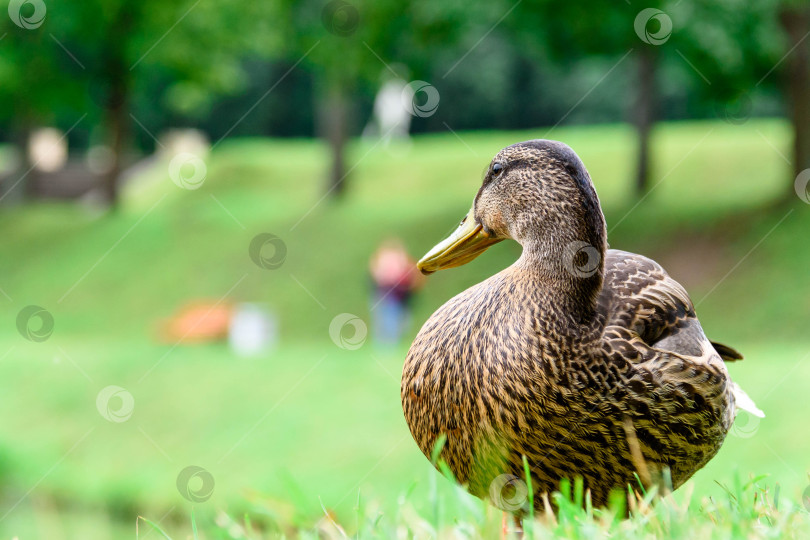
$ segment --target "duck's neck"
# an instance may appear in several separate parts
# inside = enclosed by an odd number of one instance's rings
[[[539,323],[547,333],[563,337],[570,336],[578,340],[588,340],[600,334],[604,322],[597,312],[598,298],[603,285],[605,247],[604,242],[594,242],[597,246],[578,241],[557,237],[540,241],[523,243],[523,253],[514,266],[522,278],[530,281],[528,289],[537,295],[535,301],[541,308],[543,316]]]

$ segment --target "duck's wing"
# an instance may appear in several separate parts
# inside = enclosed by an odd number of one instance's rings
[[[684,384],[700,393],[715,394],[719,388],[707,388],[718,375],[728,383],[738,408],[759,416],[764,416],[749,397],[729,379],[723,361],[738,360],[743,356],[731,347],[710,341],[706,336],[695,313],[694,307],[685,289],[656,262],[640,255],[618,250],[608,250],[606,254],[604,286],[599,299],[599,308],[606,319],[604,335],[605,347],[609,350],[621,350],[631,347],[638,352],[635,362],[649,364],[661,375],[672,379],[672,384]],[[701,370],[714,376],[703,378]],[[681,373],[674,366],[687,368]]]
[[[606,253],[604,285],[600,297],[600,309],[606,316],[606,328],[617,327],[629,330],[648,346],[655,347],[661,340],[666,340],[666,349],[676,353],[699,357],[703,355],[703,340],[693,332],[687,337],[682,330],[692,329],[691,321],[697,321],[691,300],[683,287],[668,275],[664,269],[654,261],[640,255],[612,249]]]

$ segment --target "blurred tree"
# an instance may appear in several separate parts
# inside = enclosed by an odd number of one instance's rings
[[[660,8],[664,2],[654,0],[646,3],[644,9],[611,0],[595,0],[587,4],[554,2],[549,0],[526,0],[518,5],[515,16],[509,18],[509,24],[523,42],[541,58],[545,56],[562,65],[572,65],[587,57],[601,56],[609,60],[608,67],[602,77],[586,91],[571,109],[578,107],[582,101],[600,86],[604,79],[615,71],[618,78],[630,67],[622,64],[629,58],[635,65],[635,76],[625,76],[629,86],[630,102],[629,118],[637,133],[637,157],[635,183],[637,193],[642,193],[647,189],[650,167],[650,138],[654,122],[658,115],[659,92],[656,82],[656,68],[660,61],[659,47],[668,41],[672,32],[672,21]]]
[[[789,196],[793,197],[793,180],[798,173],[810,166],[810,7],[806,0],[763,0],[753,3],[742,0],[695,0],[678,5],[674,10],[679,20],[687,21],[675,40],[676,51],[705,82],[692,90],[695,96],[722,103],[721,117],[733,123],[744,123],[751,113],[754,99],[769,91],[780,92],[793,130],[793,143],[792,162],[794,176],[790,180]]]
[[[779,86],[778,77],[768,77],[786,57],[788,68],[787,86],[780,88],[790,106],[795,135],[794,164],[797,173],[810,165],[810,39],[810,7],[805,0],[765,0],[753,3],[743,0],[687,0],[672,2],[655,1],[644,3],[644,8],[611,0],[596,0],[587,5],[552,2],[548,0],[525,0],[517,9],[518,16],[509,19],[512,28],[525,44],[561,64],[569,65],[595,55],[608,56],[615,69],[629,52],[634,57],[636,76],[627,78],[635,97],[631,102],[630,118],[638,134],[638,146],[635,185],[637,193],[642,194],[648,187],[650,164],[650,136],[655,119],[660,115],[661,90],[656,81],[660,65],[670,66],[667,74],[678,73],[688,81],[692,101],[721,103],[721,118],[737,123],[745,122],[752,110],[752,95],[761,95]],[[779,33],[788,35],[786,48],[779,47]],[[777,20],[785,31],[780,31]]]
[[[76,4],[77,16],[70,39],[88,56],[91,94],[103,109],[106,132],[114,157],[113,165],[106,176],[105,187],[106,200],[113,206],[117,200],[117,182],[122,166],[123,152],[128,147],[131,126],[130,111],[133,91],[158,72],[169,73],[173,82],[166,90],[177,110],[193,111],[188,102],[205,105],[210,94],[234,92],[245,82],[241,66],[241,56],[252,52],[263,53],[279,48],[278,33],[272,29],[273,14],[272,4],[263,2],[253,3],[164,2],[157,0],[130,2],[126,0],[92,0]]]
[[[793,156],[794,177],[804,170],[810,168],[810,40],[807,39],[810,34],[810,3],[795,1],[783,2],[779,9],[779,20],[787,36],[787,51],[785,55],[787,67],[785,93],[789,107],[789,116],[794,129]]]
[[[314,1],[279,0],[283,19],[290,22],[285,28],[285,47],[283,51],[285,59],[297,65],[302,62],[311,67],[314,77],[314,84],[316,133],[326,141],[330,154],[327,193],[337,197],[346,189],[345,145],[350,132],[353,119],[351,97],[363,72],[363,66],[369,62],[363,57],[370,54],[363,46],[363,26],[368,27],[367,20],[361,20],[361,12],[356,5],[342,0]],[[364,9],[363,18],[368,16]]]
[[[112,163],[104,175],[103,188],[104,199],[114,208],[118,200],[118,179],[122,170],[125,152],[130,144],[131,108],[134,93],[156,74],[169,73],[174,83],[166,90],[175,92],[175,103],[183,106],[183,96],[196,96],[233,91],[244,81],[240,66],[242,56],[251,52],[264,53],[279,48],[278,33],[272,30],[272,3],[218,3],[109,0],[86,0],[82,2],[50,0],[47,5],[47,15],[35,41],[24,34],[14,45],[19,54],[8,67],[20,82],[12,89],[16,102],[25,103],[37,122],[48,121],[47,106],[56,101],[65,104],[65,90],[79,84],[83,89],[84,100],[74,98],[66,103],[79,110],[98,111],[104,137],[112,153]],[[33,59],[47,70],[53,63],[55,57],[70,65],[67,70],[55,69],[51,73],[54,84],[46,84],[46,77],[33,86],[38,92],[30,92],[28,63]]]
[[[476,10],[458,1],[440,3],[418,0],[404,4],[396,0],[327,0],[278,0],[281,6],[281,18],[291,23],[284,26],[286,60],[309,65],[315,77],[314,85],[317,132],[328,144],[331,157],[327,193],[337,197],[346,190],[348,173],[345,162],[345,145],[350,133],[357,130],[356,96],[361,87],[370,85],[376,88],[382,71],[400,77],[407,77],[407,73],[398,73],[393,65],[404,64],[416,77],[427,73],[437,50],[452,47]]]
[[[82,88],[74,76],[79,67],[60,48],[44,24],[46,15],[43,3],[20,3],[12,0],[9,4],[9,15],[0,17],[0,92],[0,118],[8,127],[11,139],[19,149],[20,162],[14,177],[9,179],[8,186],[24,192],[28,197],[36,197],[39,191],[38,174],[26,149],[32,129],[45,125],[64,124],[70,126],[81,116],[76,113],[82,101]]]

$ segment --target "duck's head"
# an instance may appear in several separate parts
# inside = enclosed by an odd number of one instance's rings
[[[584,274],[601,274],[603,254],[606,248],[605,224],[599,201],[588,173],[576,153],[564,143],[547,140],[531,140],[504,148],[492,160],[470,211],[451,235],[428,252],[417,264],[423,274],[468,263],[496,242],[511,238],[519,242],[530,259],[550,272],[587,268]]]

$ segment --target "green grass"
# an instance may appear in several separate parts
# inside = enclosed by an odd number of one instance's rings
[[[460,489],[448,496],[434,498],[432,512],[420,515],[414,508],[407,496],[400,498],[395,512],[383,513],[377,505],[357,497],[354,518],[350,524],[342,523],[328,511],[312,526],[297,529],[291,528],[265,527],[261,520],[257,523],[247,514],[240,520],[222,512],[212,525],[198,523],[193,511],[190,518],[191,538],[198,539],[200,527],[214,538],[227,539],[297,537],[304,538],[378,538],[528,538],[612,538],[632,540],[647,538],[689,539],[700,538],[805,538],[810,532],[810,523],[806,510],[780,498],[780,492],[762,485],[760,477],[745,481],[737,480],[725,489],[724,499],[720,501],[706,499],[699,505],[692,500],[692,492],[688,487],[675,494],[667,493],[662,497],[656,488],[644,494],[627,489],[627,494],[617,493],[608,509],[594,508],[580,482],[562,484],[560,491],[545,499],[547,510],[521,520],[522,536],[518,532],[514,523],[498,510],[480,501],[470,501]],[[138,517],[136,539],[155,531],[164,538],[171,540],[172,536],[160,525],[144,517]],[[551,511],[551,502],[556,505],[557,511]]]
[[[361,493],[364,513],[386,515],[379,528],[361,529],[387,536],[399,519],[435,515],[437,500],[448,500],[446,527],[454,527],[453,514],[482,532],[501,517],[479,507],[471,514],[461,510],[475,504],[435,474],[410,437],[399,406],[399,375],[406,348],[380,351],[369,342],[356,351],[342,351],[328,339],[331,318],[348,311],[369,320],[367,260],[377,243],[388,235],[400,235],[415,256],[424,252],[452,228],[468,209],[489,159],[504,145],[545,134],[540,130],[516,133],[463,133],[418,137],[409,149],[384,150],[359,141],[350,148],[350,163],[357,163],[344,201],[322,200],[327,154],[313,141],[235,140],[226,142],[209,158],[206,183],[197,191],[182,191],[169,180],[164,164],[127,188],[121,213],[106,217],[76,205],[50,203],[3,209],[0,269],[6,323],[0,326],[0,376],[6,382],[0,404],[6,413],[0,421],[0,535],[55,537],[49,531],[63,531],[66,537],[109,538],[131,533],[137,514],[159,522],[175,538],[188,533],[190,509],[209,531],[220,510],[240,520],[246,510],[258,524],[291,532],[312,530],[327,508],[348,532],[357,531],[357,496]],[[804,403],[810,370],[807,314],[810,309],[810,251],[806,246],[810,207],[789,196],[788,167],[763,138],[785,152],[789,145],[787,125],[777,120],[758,120],[739,126],[707,122],[664,124],[655,133],[654,189],[638,208],[629,188],[633,159],[633,134],[625,125],[558,128],[548,136],[570,143],[589,168],[607,215],[611,246],[643,253],[659,260],[691,292],[708,335],[742,349],[747,359],[730,367],[733,376],[768,415],[755,428],[740,425],[715,459],[693,478],[692,519],[705,528],[707,509],[729,499],[719,483],[766,473],[765,484],[796,506],[808,482]],[[238,359],[223,345],[163,345],[155,339],[155,323],[191,299],[220,299],[230,290],[229,300],[271,304],[281,319],[280,347],[260,358]],[[465,267],[433,275],[415,303],[413,335],[422,321],[449,297],[512,262],[520,247],[505,242]],[[288,247],[288,258],[279,270],[258,269],[247,254],[251,239],[262,231],[279,235]],[[34,303],[52,312],[56,330],[44,343],[27,342],[16,332],[16,313]],[[181,497],[175,485],[178,473],[189,464],[205,467],[216,481],[212,499],[194,505]],[[126,388],[136,400],[131,419],[110,424],[95,410],[98,391],[112,384]]]

